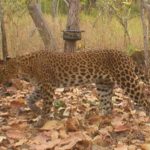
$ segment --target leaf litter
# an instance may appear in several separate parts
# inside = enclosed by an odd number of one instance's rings
[[[115,89],[113,99],[114,106],[113,113],[109,116],[104,116],[100,115],[99,107],[99,103],[97,97],[96,90],[94,85],[90,85],[74,88],[67,89],[61,88],[56,90],[54,97],[54,102],[52,107],[50,116],[51,120],[47,120],[44,126],[38,129],[33,127],[32,124],[36,119],[34,113],[30,111],[30,110],[26,104],[25,96],[33,90],[33,88],[29,83],[21,80],[17,80],[11,87],[7,87],[2,86],[0,90],[0,149],[5,150],[6,149],[18,150],[22,149],[27,150],[47,150],[45,149],[54,150],[138,150],[150,150],[150,118],[146,115],[144,111],[137,111],[133,109],[133,105],[130,101],[130,99],[123,95],[123,92],[118,88]],[[39,107],[41,104],[39,102]]]

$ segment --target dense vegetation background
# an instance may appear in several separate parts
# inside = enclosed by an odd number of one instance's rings
[[[78,49],[89,48],[89,49],[98,48],[105,48],[126,49],[130,52],[139,49],[141,50],[143,47],[143,37],[141,21],[140,14],[140,2],[136,0],[118,0],[114,1],[110,0],[81,0],[80,26],[80,29],[85,31],[82,35],[82,40],[78,42]],[[1,5],[4,14],[8,46],[8,50],[11,55],[16,55],[24,53],[28,51],[32,51],[37,50],[45,48],[44,47],[37,30],[28,12],[27,5],[29,2],[29,0],[4,0]],[[53,36],[55,40],[58,49],[63,48],[64,42],[62,36],[62,31],[65,29],[67,17],[67,1],[63,0],[39,0],[38,3],[40,7],[45,19],[48,23],[49,27],[52,31]],[[56,2],[56,6],[53,5],[54,1]],[[53,11],[53,7],[56,7],[55,11]]]

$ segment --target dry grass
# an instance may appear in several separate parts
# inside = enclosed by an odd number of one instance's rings
[[[107,48],[124,49],[124,35],[122,26],[119,24],[115,18],[110,19],[103,17],[99,18],[94,27],[93,25],[95,21],[95,18],[83,15],[81,15],[80,29],[85,30],[85,31],[82,35],[82,41],[78,42],[78,46],[82,49],[84,47],[89,49],[98,48]],[[36,29],[29,15],[27,15],[20,18],[15,18],[14,17],[13,22],[7,21],[6,24],[7,28],[8,44],[8,49],[11,56],[20,55],[33,51],[37,50],[44,49],[44,46]],[[53,33],[58,49],[62,49],[63,47],[64,42],[62,38],[62,32],[65,28],[66,21],[66,17],[62,16],[58,17],[54,22],[50,16],[45,16],[46,21],[48,22],[49,26]],[[133,18],[129,23],[129,31],[131,38],[132,48],[135,48],[140,49],[143,47],[142,42],[142,32],[140,20],[139,18]]]

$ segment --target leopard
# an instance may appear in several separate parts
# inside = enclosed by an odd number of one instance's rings
[[[147,79],[145,81],[149,84],[150,83],[149,80],[150,75],[150,71],[149,67],[146,66],[144,50],[139,50],[141,51],[135,51],[131,54],[131,58],[136,62],[138,68],[137,71],[141,71],[141,73],[139,73],[144,75],[143,78],[143,79]],[[150,50],[147,51],[147,52],[150,57]]]
[[[27,78],[36,88],[26,97],[27,103],[29,107],[39,118],[35,126],[40,128],[46,122],[53,104],[53,99],[54,93],[56,88],[63,87],[79,86],[85,84],[95,83],[96,88],[99,102],[99,107],[100,111],[103,115],[107,115],[112,113],[113,107],[112,99],[114,86],[117,85],[121,88],[128,97],[130,97],[134,104],[139,106],[143,108],[148,115],[150,111],[150,102],[147,95],[144,91],[145,84],[143,79],[143,75],[141,71],[137,71],[137,65],[125,52],[117,50],[111,49],[105,50],[81,51],[73,53],[53,52],[46,50],[42,50],[13,58],[10,58],[6,61],[0,61],[0,82],[1,84],[11,79],[18,77]],[[36,102],[41,99],[43,100],[43,105],[40,109],[36,104]]]
[[[138,51],[134,51],[131,55],[131,57],[138,65],[139,66],[145,67],[145,54],[144,50],[136,50]],[[147,52],[150,57],[150,50],[147,51]]]

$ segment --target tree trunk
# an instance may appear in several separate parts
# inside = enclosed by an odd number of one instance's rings
[[[80,0],[71,0],[67,1],[69,2],[69,10],[67,22],[66,30],[72,30],[79,31],[79,14],[80,4]],[[73,41],[67,40],[65,41],[64,50],[66,52],[74,52],[76,48],[76,41]]]
[[[0,5],[0,22],[1,26],[2,40],[2,50],[3,60],[6,61],[8,56],[7,42],[6,33],[5,24],[4,19],[4,15],[2,9],[1,2]]]
[[[87,8],[89,14],[91,10],[91,9],[95,7],[96,7],[96,0],[88,0],[87,3]]]
[[[148,69],[150,65],[149,59],[148,46],[148,32],[147,25],[145,19],[145,15],[144,17],[145,13],[144,2],[145,1],[141,0],[141,18],[143,29],[143,34],[144,48],[144,53],[145,61],[146,71],[148,75]]]
[[[48,50],[56,50],[56,45],[54,39],[50,30],[45,20],[44,19],[43,15],[42,17],[42,12],[41,12],[37,3],[35,2],[37,1],[31,1],[28,5],[28,9],[31,16],[35,25],[37,28],[42,39],[44,43],[45,49]]]
[[[1,25],[2,39],[2,46],[3,60],[6,61],[7,60],[8,54],[7,42],[6,33],[5,24],[4,19],[2,16]]]
[[[129,43],[130,44],[131,43],[130,36],[128,30],[128,20],[126,19],[124,19],[123,23],[122,27],[123,25],[124,31],[124,46],[127,47]]]
[[[57,6],[58,0],[52,0],[52,4],[51,9],[52,19],[53,17],[54,21],[57,15]]]
[[[150,11],[148,9],[148,45],[149,43],[148,48],[149,50],[150,46]]]
[[[41,4],[41,0],[37,0],[37,4],[40,11],[41,13],[42,11]]]

